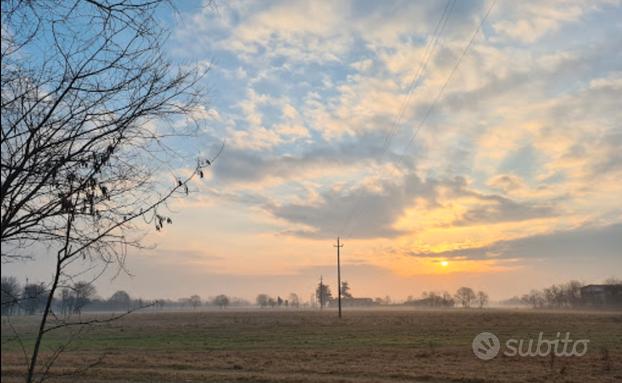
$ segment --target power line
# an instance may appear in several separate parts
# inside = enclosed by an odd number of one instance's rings
[[[408,86],[406,96],[401,105],[397,115],[390,128],[389,133],[386,137],[379,157],[381,158],[385,156],[395,135],[397,134],[402,119],[405,113],[407,105],[414,90],[415,86],[419,81],[429,62],[444,30],[455,5],[456,0],[448,0],[436,25],[432,34],[432,39],[428,40],[426,46],[421,64],[418,71],[413,77]],[[343,233],[351,221],[360,201],[360,195],[363,191],[361,189],[356,197],[340,229],[340,233]]]
[[[403,152],[405,153],[419,133],[436,105],[440,99],[449,82],[450,82],[458,68],[462,60],[472,45],[477,35],[490,14],[496,3],[496,0],[494,0],[489,7],[466,45],[458,58],[446,80],[433,101],[422,118],[408,141],[404,147]],[[348,218],[348,222],[350,221],[354,213],[354,208]],[[351,227],[346,236],[347,237],[353,232]]]
[[[449,82],[452,78],[464,57],[474,41],[475,38],[481,29],[484,23],[488,17],[493,8],[496,3],[496,0],[491,3],[491,4],[478,26],[471,37],[468,43],[463,50],[442,87],[433,102],[429,107],[426,112],[423,118],[418,125],[413,134],[409,140],[404,148],[404,153],[406,150],[412,143],[427,120],[431,112],[442,95]]]
[[[431,40],[433,44],[427,44],[424,53],[422,62],[417,73],[411,81],[407,89],[407,95],[400,108],[397,118],[394,122],[391,134],[391,140],[397,132],[397,130],[406,110],[406,107],[410,100],[414,85],[419,82],[420,78],[428,64],[432,56],[433,51],[441,36],[444,30],[450,15],[455,5],[455,0],[448,0],[442,14],[437,23],[433,33],[434,38]],[[441,27],[439,32],[439,26]]]

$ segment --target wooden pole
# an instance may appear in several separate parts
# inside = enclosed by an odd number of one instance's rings
[[[342,318],[342,302],[341,297],[342,299],[341,285],[340,264],[340,248],[343,247],[343,244],[340,244],[340,239],[338,236],[337,241],[337,245],[334,246],[337,248],[337,266],[338,298],[338,314],[339,318]]]

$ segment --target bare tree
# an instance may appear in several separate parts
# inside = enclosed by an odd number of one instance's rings
[[[456,301],[464,308],[469,308],[474,300],[476,299],[476,295],[475,293],[471,288],[467,287],[462,287],[457,290],[455,297]]]
[[[61,314],[65,317],[67,317],[71,315],[73,311],[74,303],[74,296],[69,288],[62,288],[60,295],[60,305],[59,309]]]
[[[90,303],[91,299],[95,296],[96,292],[95,286],[91,282],[82,281],[75,283],[72,287],[73,297],[74,295],[73,313],[77,314],[79,315],[84,307]]]
[[[571,307],[576,307],[580,305],[582,301],[581,298],[581,289],[584,284],[578,281],[574,280],[570,281],[562,286],[563,296],[564,305]]]
[[[212,303],[213,305],[217,306],[222,309],[226,308],[230,303],[230,298],[223,294],[221,294],[213,298]]]
[[[262,308],[267,307],[271,298],[266,294],[258,294],[256,298],[256,304]]]
[[[320,308],[324,308],[332,298],[332,294],[329,286],[327,285],[321,280],[316,289],[316,290],[315,294],[317,299],[320,304]]]
[[[412,296],[409,297],[406,304],[418,306],[437,307],[453,307],[455,303],[451,295],[447,292],[439,293],[431,291],[429,292],[424,291],[422,294],[422,298],[418,300],[413,299]]]
[[[545,297],[543,292],[533,289],[535,290],[531,290],[529,294],[526,294],[521,297],[521,300],[523,303],[531,305],[534,308],[540,308],[544,306],[546,302]]]
[[[108,301],[111,305],[113,309],[119,309],[129,311],[131,302],[130,296],[127,292],[123,290],[117,291],[110,297]],[[160,306],[161,304],[159,303],[155,306]],[[158,302],[160,301],[155,301]]]
[[[300,304],[300,300],[297,294],[295,293],[290,293],[289,296],[288,301],[289,305],[293,307],[298,308]]]
[[[16,278],[12,276],[2,276],[0,284],[1,290],[1,312],[3,316],[5,315],[10,316],[15,314],[17,310],[19,301],[20,293],[20,286]]]
[[[489,295],[482,291],[478,291],[477,294],[476,298],[479,308],[482,308],[487,305],[489,301]]]
[[[56,258],[52,282],[44,288],[46,298],[27,369],[27,382],[34,382],[42,337],[59,326],[58,322],[48,326],[53,300],[58,288],[73,279],[72,270],[88,270],[98,263],[104,268],[116,263],[122,270],[128,247],[141,247],[142,236],[137,218],[143,219],[159,231],[173,220],[161,212],[169,198],[188,193],[191,179],[203,176],[203,170],[213,159],[194,159],[191,169],[177,171],[180,175],[163,177],[166,165],[171,173],[188,164],[183,156],[178,156],[165,142],[166,137],[186,134],[172,128],[168,129],[156,123],[189,115],[202,99],[196,85],[201,76],[196,70],[175,69],[164,56],[161,49],[164,32],[154,16],[161,0],[139,0],[131,1],[91,0],[78,2],[46,1],[2,1],[1,86],[1,219],[0,230],[2,262],[32,259],[34,253],[48,250]],[[44,378],[50,363],[40,374],[40,381]]]
[[[192,308],[195,309],[201,305],[202,303],[201,297],[200,296],[195,294],[189,297],[188,301]]]
[[[273,308],[277,305],[277,301],[274,298],[270,297],[268,299],[268,305]]]
[[[23,287],[23,291],[21,295],[20,303],[21,307],[26,315],[33,315],[42,311],[46,304],[46,297],[47,293],[45,286],[41,283],[28,283]]]
[[[345,298],[351,298],[353,297],[351,293],[350,292],[351,289],[348,282],[347,281],[343,281],[341,285],[341,289],[342,297]]]

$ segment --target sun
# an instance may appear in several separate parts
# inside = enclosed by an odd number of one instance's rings
[[[443,267],[447,267],[449,264],[449,262],[445,260],[444,260],[440,262],[440,265]]]

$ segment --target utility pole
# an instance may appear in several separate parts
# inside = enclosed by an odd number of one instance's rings
[[[340,248],[343,247],[343,244],[340,244],[340,239],[338,236],[337,241],[337,245],[333,246],[337,248],[337,266],[338,298],[338,312],[339,318],[342,318],[342,304],[341,300],[342,296],[341,289],[340,265]]]
[[[320,305],[320,310],[323,310],[324,304],[324,289],[323,280],[323,276],[321,276],[320,279],[319,297]]]

